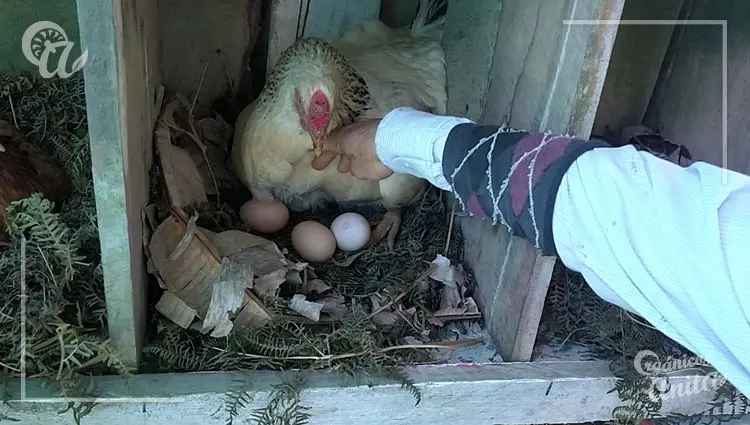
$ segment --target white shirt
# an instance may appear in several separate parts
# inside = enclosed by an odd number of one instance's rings
[[[744,394],[750,395],[750,177],[701,162],[684,168],[629,146],[591,150],[579,157],[564,176],[557,194],[553,218],[553,234],[559,257],[566,267],[581,273],[595,292],[604,299],[643,317],[663,333],[707,361]],[[471,120],[433,115],[401,107],[389,113],[379,124],[376,139],[376,150],[381,161],[396,172],[409,173],[426,179],[441,189],[451,189],[442,172],[442,153],[448,133],[456,125]]]

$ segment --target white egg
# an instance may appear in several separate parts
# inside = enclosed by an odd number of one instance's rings
[[[371,231],[369,222],[361,215],[356,213],[344,213],[336,218],[331,224],[331,228],[336,240],[338,248],[344,251],[355,251],[360,249],[366,245],[370,238]]]

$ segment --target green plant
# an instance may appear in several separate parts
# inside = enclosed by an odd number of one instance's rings
[[[26,376],[50,381],[62,396],[86,397],[91,391],[85,376],[112,371],[125,374],[131,372],[119,359],[119,355],[108,339],[106,328],[106,310],[89,147],[83,79],[47,80],[23,74],[0,75],[0,118],[16,125],[30,140],[58,159],[73,182],[73,192],[67,201],[57,206],[37,193],[15,202],[7,208],[6,223],[11,244],[0,252],[0,342],[0,381],[16,378],[20,372],[20,358],[25,356]],[[70,403],[68,407],[77,423],[94,407],[93,402]],[[22,333],[25,339],[23,348],[20,337]]]

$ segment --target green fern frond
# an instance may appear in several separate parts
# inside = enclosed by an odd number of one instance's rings
[[[390,374],[393,378],[401,383],[401,388],[407,390],[415,399],[415,406],[417,406],[421,403],[422,397],[422,393],[420,389],[416,386],[414,380],[410,378],[406,372],[403,368],[396,367],[391,369]]]
[[[227,425],[232,425],[235,418],[237,418],[241,409],[246,408],[248,404],[252,402],[253,397],[249,392],[250,384],[245,380],[235,380],[233,386],[226,393],[225,405],[225,409],[224,409],[228,416],[227,421]]]
[[[252,412],[251,417],[255,422],[256,425],[304,425],[308,423],[310,418],[309,407],[300,405],[300,393],[305,384],[304,380],[299,374],[292,379],[273,386],[270,394],[268,403],[266,407],[257,409]]]
[[[78,241],[71,233],[67,225],[60,220],[59,214],[53,212],[54,204],[39,193],[35,193],[28,197],[11,203],[7,208],[6,219],[9,235],[13,238],[25,237],[27,241],[27,246],[50,254],[50,267],[55,266],[59,269],[59,277],[65,283],[72,280],[77,266],[83,265],[84,256],[78,254]]]

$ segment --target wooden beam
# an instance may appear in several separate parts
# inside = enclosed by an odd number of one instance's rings
[[[449,113],[468,117],[483,123],[508,124],[518,128],[563,132],[589,138],[616,33],[617,26],[566,26],[563,20],[619,19],[625,0],[563,0],[552,2],[541,0],[450,0],[443,41],[448,59]],[[525,240],[510,236],[504,227],[471,218],[460,220],[465,240],[465,256],[478,281],[477,300],[484,314],[488,328],[505,361],[528,361],[531,357],[546,294],[556,258],[544,256]]]
[[[138,365],[145,329],[147,276],[144,261],[142,239],[141,211],[148,201],[149,195],[148,175],[152,160],[152,130],[158,111],[155,105],[156,91],[160,84],[156,1],[146,0],[116,0],[105,2],[78,0],[79,24],[82,44],[89,50],[90,61],[83,69],[86,87],[86,99],[93,172],[105,289],[109,335],[125,363],[131,366]]]
[[[301,392],[301,404],[310,408],[311,424],[343,425],[352,423],[354,417],[359,424],[411,425],[416,424],[449,425],[460,423],[476,425],[508,424],[576,423],[612,420],[612,410],[623,404],[614,393],[607,393],[614,387],[615,379],[610,373],[608,362],[579,362],[504,363],[500,364],[423,366],[409,369],[409,375],[422,392],[422,401],[416,408],[414,398],[397,383],[376,380],[344,378],[332,373],[306,373],[307,387]],[[92,387],[98,403],[83,421],[89,425],[110,425],[114,417],[120,423],[207,425],[226,423],[225,400],[227,391],[243,381],[251,383],[253,400],[242,412],[236,423],[244,423],[252,409],[265,407],[271,386],[290,376],[274,372],[249,373],[211,373],[139,375],[129,379],[114,376],[93,378]],[[0,414],[30,425],[55,423],[66,403],[43,398],[52,396],[49,387],[32,380],[27,383],[25,402],[13,402],[0,406]],[[663,400],[662,412],[692,414],[705,410],[714,391],[696,391]],[[705,381],[702,375],[670,376],[671,389]],[[10,400],[18,400],[20,389],[18,381],[9,384]]]

